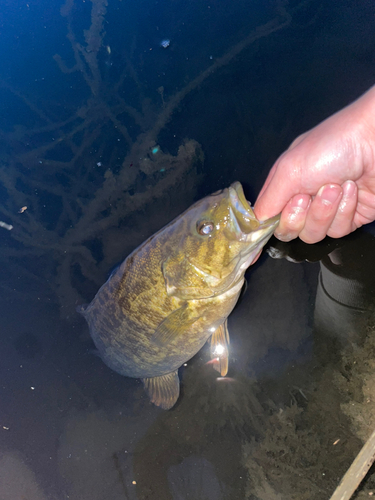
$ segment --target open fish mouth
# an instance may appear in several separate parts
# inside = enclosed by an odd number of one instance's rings
[[[231,214],[234,226],[238,225],[238,228],[234,227],[235,230],[246,234],[259,228],[259,222],[256,218],[252,209],[244,194],[242,186],[239,182],[234,182],[229,188],[229,197]]]
[[[239,238],[239,239],[250,243],[253,242],[256,246],[260,246],[263,241],[270,238],[279,222],[280,214],[264,221],[259,221],[256,217],[251,207],[244,194],[242,186],[239,182],[234,182],[229,188],[229,195],[231,215],[231,229]]]
[[[244,271],[248,268],[270,238],[279,222],[280,216],[276,216],[265,221],[259,221],[256,217],[251,206],[245,196],[240,182],[236,182],[224,190],[214,193],[214,197],[219,195],[224,202],[225,211],[223,210],[225,225],[223,233],[226,240],[225,245],[233,249],[226,253],[220,268],[216,269],[209,264],[195,259],[193,255],[185,256],[185,260],[189,265],[195,274],[201,278],[211,290],[213,295],[218,295],[229,289],[233,290],[237,284],[241,285]]]
[[[231,263],[235,265],[234,282],[236,282],[239,276],[248,268],[271,237],[275,230],[280,220],[280,214],[264,221],[259,221],[256,217],[249,203],[246,199],[240,182],[235,182],[229,188],[230,211],[231,213],[229,230],[231,234],[231,237],[244,244],[243,248]]]

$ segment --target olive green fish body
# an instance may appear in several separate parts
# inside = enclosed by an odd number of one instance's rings
[[[243,284],[245,271],[272,234],[278,222],[278,217],[261,224],[255,217],[243,194],[241,184],[235,183],[229,188],[201,200],[145,242],[126,258],[100,289],[91,303],[81,311],[88,323],[91,335],[102,358],[109,367],[122,375],[142,378],[152,401],[163,408],[170,408],[178,398],[179,386],[177,371],[179,367],[197,353],[207,340],[212,336],[213,356],[224,357],[225,362],[218,371],[226,375],[229,337],[226,327],[226,320],[237,301]],[[216,353],[215,348],[222,349]]]

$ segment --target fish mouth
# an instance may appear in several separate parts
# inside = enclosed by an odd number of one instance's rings
[[[271,236],[278,224],[280,219],[280,215],[277,215],[265,221],[259,221],[256,217],[251,207],[244,194],[242,186],[239,182],[234,182],[229,188],[229,195],[232,226],[232,231],[240,237],[239,239],[249,242],[253,242],[259,244]]]
[[[231,234],[231,237],[244,244],[242,249],[232,262],[235,268],[234,275],[234,284],[239,278],[252,263],[271,237],[279,223],[280,218],[280,214],[277,215],[264,221],[259,221],[256,217],[249,203],[246,199],[240,182],[235,182],[229,188],[230,211],[231,213],[229,230]]]
[[[231,214],[235,226],[238,225],[238,228],[234,227],[235,231],[247,234],[259,228],[259,223],[251,207],[244,194],[242,186],[239,182],[234,182],[229,188],[229,197]]]
[[[223,269],[216,270],[201,263],[195,262],[191,255],[188,259],[189,264],[194,268],[196,272],[206,283],[212,291],[212,296],[218,295],[229,289],[233,290],[238,285],[242,286],[242,278],[245,271],[251,264],[267,242],[271,237],[278,224],[280,219],[280,214],[265,221],[259,221],[256,217],[251,207],[244,194],[242,186],[239,182],[235,182],[228,188],[220,192],[215,193],[214,195],[221,195],[225,201],[225,223],[224,234],[228,241],[230,249],[231,247],[231,242],[236,242],[231,252],[229,252],[229,260],[223,264]]]

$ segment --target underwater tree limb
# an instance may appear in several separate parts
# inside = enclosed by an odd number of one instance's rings
[[[339,485],[330,499],[331,500],[350,500],[352,496],[368,472],[375,460],[375,430],[366,442],[348,470],[342,479]]]
[[[149,163],[154,163],[153,168],[164,166],[166,174],[159,180],[157,191],[152,192],[148,189],[133,196],[127,194],[129,176],[129,172],[125,173],[123,171],[116,177],[112,174],[108,175],[102,187],[98,191],[94,199],[85,207],[83,215],[75,227],[67,232],[66,241],[73,245],[94,237],[125,218],[128,214],[139,209],[154,197],[175,185],[182,172],[187,170],[191,167],[191,163],[196,157],[203,161],[203,153],[197,141],[190,140],[181,145],[176,157],[165,153],[160,152],[159,158],[154,161],[147,156],[144,160]],[[107,217],[98,220],[98,212],[111,205],[111,210]],[[132,167],[132,172],[137,176],[138,169]]]
[[[5,88],[25,103],[25,105],[43,120],[49,123],[51,123],[51,121],[49,117],[38,106],[36,106],[34,102],[16,89],[11,86],[6,82],[4,80],[0,80],[0,87]]]
[[[34,102],[11,88],[7,82],[3,84],[30,109],[36,118],[36,128],[17,127],[8,133],[12,152],[0,172],[0,183],[8,194],[0,207],[0,212],[14,227],[9,240],[15,241],[11,254],[38,256],[51,250],[57,275],[57,292],[63,303],[72,305],[71,297],[76,295],[70,274],[72,266],[78,266],[86,279],[96,282],[95,266],[113,266],[113,255],[103,255],[103,262],[97,262],[91,244],[93,240],[98,247],[103,244],[105,231],[109,229],[120,234],[126,224],[126,218],[133,212],[141,209],[177,184],[203,160],[203,151],[196,141],[187,139],[181,144],[176,156],[160,150],[157,144],[159,135],[188,94],[196,89],[221,68],[227,65],[251,44],[288,26],[293,13],[304,0],[290,10],[286,2],[278,2],[274,19],[253,30],[168,99],[155,94],[154,101],[142,94],[146,83],[141,81],[131,60],[135,46],[135,41],[125,57],[126,67],[111,81],[105,79],[100,52],[105,50],[105,18],[108,0],[90,0],[91,9],[88,28],[78,33],[75,21],[76,9],[80,8],[77,0],[66,0],[60,11],[67,24],[67,35],[72,51],[72,63],[67,65],[58,53],[53,57],[62,74],[80,73],[88,89],[78,104],[72,104],[72,109],[64,109],[64,117],[57,116],[62,103]],[[130,81],[135,86],[137,106],[131,103],[125,90]],[[120,135],[118,148],[113,148],[113,131]],[[26,214],[17,213],[22,206],[28,206]],[[140,181],[145,188],[140,191],[136,188]],[[157,155],[151,151],[157,146]],[[49,213],[54,220],[50,224]],[[136,139],[131,134],[139,133]],[[28,248],[21,249],[19,243]]]
[[[82,73],[87,84],[90,88],[93,95],[98,95],[102,81],[98,62],[97,55],[101,47],[104,34],[104,26],[105,16],[108,4],[108,0],[91,0],[92,5],[91,14],[91,24],[88,30],[84,30],[85,45],[80,44],[75,37],[70,20],[74,5],[74,0],[67,0],[60,10],[62,16],[68,18],[68,32],[67,37],[71,44],[74,54],[76,64],[72,68],[67,67],[59,55],[55,55],[54,58],[63,73],[68,73],[79,71]]]
[[[86,208],[83,216],[76,227],[71,230],[68,237],[69,241],[76,241],[77,235],[80,240],[83,234],[85,238],[93,237],[99,228],[93,224],[101,210],[108,205],[109,200],[117,199],[124,191],[125,186],[131,184],[138,172],[139,164],[139,159],[144,159],[150,149],[155,143],[160,132],[171,118],[174,112],[186,95],[201,84],[219,68],[227,64],[245,48],[250,44],[257,40],[287,26],[292,18],[288,16],[281,22],[277,18],[258,28],[236,45],[182,89],[169,99],[165,107],[161,110],[157,119],[154,125],[149,131],[139,135],[138,139],[124,160],[122,169],[114,181],[114,179],[106,179],[102,187],[96,193],[95,197]],[[106,227],[110,227],[110,223],[105,223]],[[132,207],[133,205],[133,200],[129,200]],[[112,219],[115,218],[112,211]],[[131,163],[134,167],[130,167]]]
[[[114,125],[121,133],[127,142],[129,146],[131,146],[133,142],[127,129],[123,123],[119,120],[111,110],[107,107],[106,111],[107,115]]]
[[[160,132],[170,120],[174,112],[180,104],[183,99],[193,90],[203,83],[209,77],[220,68],[226,65],[248,46],[259,39],[267,36],[289,25],[292,18],[288,13],[283,20],[275,19],[263,25],[258,27],[245,38],[220,57],[211,65],[183,88],[171,97],[165,104],[165,106],[159,115],[154,125],[148,133],[146,137],[140,136],[140,141],[155,141]]]

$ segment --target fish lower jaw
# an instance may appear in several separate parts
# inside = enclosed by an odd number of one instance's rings
[[[252,263],[256,257],[262,250],[272,236],[273,234],[273,230],[264,235],[255,245],[255,247],[248,253],[243,254],[245,255],[241,255],[241,261],[242,261],[240,265],[239,270],[244,272]],[[276,228],[276,223],[275,226]]]
[[[244,257],[244,259],[240,265],[238,271],[240,273],[244,273],[247,269],[252,263],[263,247],[263,245],[261,245],[253,250],[248,254]]]

